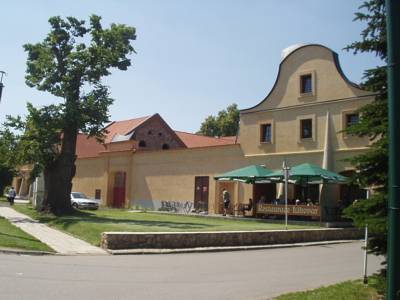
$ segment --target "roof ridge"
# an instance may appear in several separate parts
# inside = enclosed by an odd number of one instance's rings
[[[194,135],[198,135],[197,134],[185,131],[177,130],[173,130],[176,132],[185,133]]]
[[[154,115],[149,115],[148,116],[133,118],[124,120],[112,121],[111,123],[121,122],[134,121],[132,120],[144,119],[144,120],[149,118],[153,116]]]
[[[188,132],[184,131],[175,130],[173,131],[183,133],[193,135],[200,137],[211,138],[216,139],[220,139],[220,137],[207,136],[205,135],[193,133]]]

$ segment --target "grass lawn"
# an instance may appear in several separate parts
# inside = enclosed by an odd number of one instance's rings
[[[77,211],[73,216],[55,217],[50,215],[46,216],[40,215],[30,206],[17,204],[13,207],[20,212],[51,226],[67,232],[88,242],[94,245],[100,245],[100,234],[106,231],[153,232],[204,231],[225,231],[248,230],[273,230],[285,228],[282,224],[278,224],[268,223],[264,221],[199,217],[143,212],[130,212],[126,210],[118,209],[102,209],[95,211]],[[289,229],[309,228],[313,226],[306,226],[290,225]]]
[[[360,279],[356,281],[349,281],[308,291],[291,293],[282,295],[274,299],[277,300],[318,300],[322,299],[327,300],[375,300],[382,299],[378,294],[376,289],[369,285],[365,286]]]
[[[7,220],[1,217],[0,218],[0,247],[9,248],[21,249],[32,250],[44,251],[53,252],[53,250],[33,237],[27,234],[12,224]]]

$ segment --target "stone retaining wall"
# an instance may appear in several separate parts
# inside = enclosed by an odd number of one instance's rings
[[[131,232],[106,232],[102,233],[101,246],[102,248],[114,250],[123,249],[175,249],[184,248],[207,247],[244,246],[299,243],[323,241],[359,239],[363,237],[363,230],[352,228],[334,229],[330,228],[328,229],[282,230],[277,231],[241,231],[219,232],[147,232],[143,233]]]

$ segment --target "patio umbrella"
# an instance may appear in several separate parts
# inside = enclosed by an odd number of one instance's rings
[[[246,167],[234,170],[228,172],[214,177],[215,180],[226,181],[238,181],[248,183],[268,183],[272,181],[265,177],[273,171],[262,166],[256,165],[251,165]]]
[[[328,183],[343,184],[347,182],[348,178],[334,172],[329,171],[318,166],[313,164],[307,163],[302,163],[304,164],[297,165],[291,168],[289,174],[289,182],[298,184],[302,185],[309,184],[317,184]],[[280,171],[274,171],[265,177],[273,181],[283,182],[284,178],[283,171],[279,170]]]

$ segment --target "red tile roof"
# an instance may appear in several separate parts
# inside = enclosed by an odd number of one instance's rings
[[[232,142],[233,143],[237,143],[237,136],[227,136],[223,137],[220,137],[220,139],[228,140]]]
[[[116,134],[125,135],[132,131],[141,124],[149,118],[152,116],[146,116],[146,117],[131,119],[130,120],[118,121],[113,122],[106,127],[105,129],[108,131],[107,136],[105,140],[105,143],[110,143]]]
[[[76,153],[78,158],[84,158],[97,157],[101,151],[105,151],[105,146],[101,144],[94,138],[88,138],[88,136],[84,134],[78,134],[77,141],[76,149]]]
[[[128,141],[115,142],[108,144],[107,143],[107,148],[101,153],[110,152],[116,152],[131,151],[137,148],[138,144],[136,141],[132,140],[126,140]]]
[[[224,137],[218,138],[199,135],[185,132],[177,131],[175,131],[178,136],[185,144],[188,148],[206,147],[215,146],[228,145],[235,144],[236,138],[235,136],[231,137]]]
[[[100,143],[94,138],[87,138],[87,135],[79,133],[77,141],[76,153],[78,158],[84,158],[97,157],[102,152],[108,152],[132,150],[134,148],[134,144],[130,141],[114,143],[107,147]],[[236,144],[236,136],[222,137],[218,138],[199,135],[185,132],[175,131],[176,135],[180,138],[187,148],[191,148],[206,147],[228,145]],[[105,140],[105,144],[109,144],[116,134],[125,135],[131,132],[141,124],[152,116],[120,121],[113,122],[106,127],[107,132]]]

